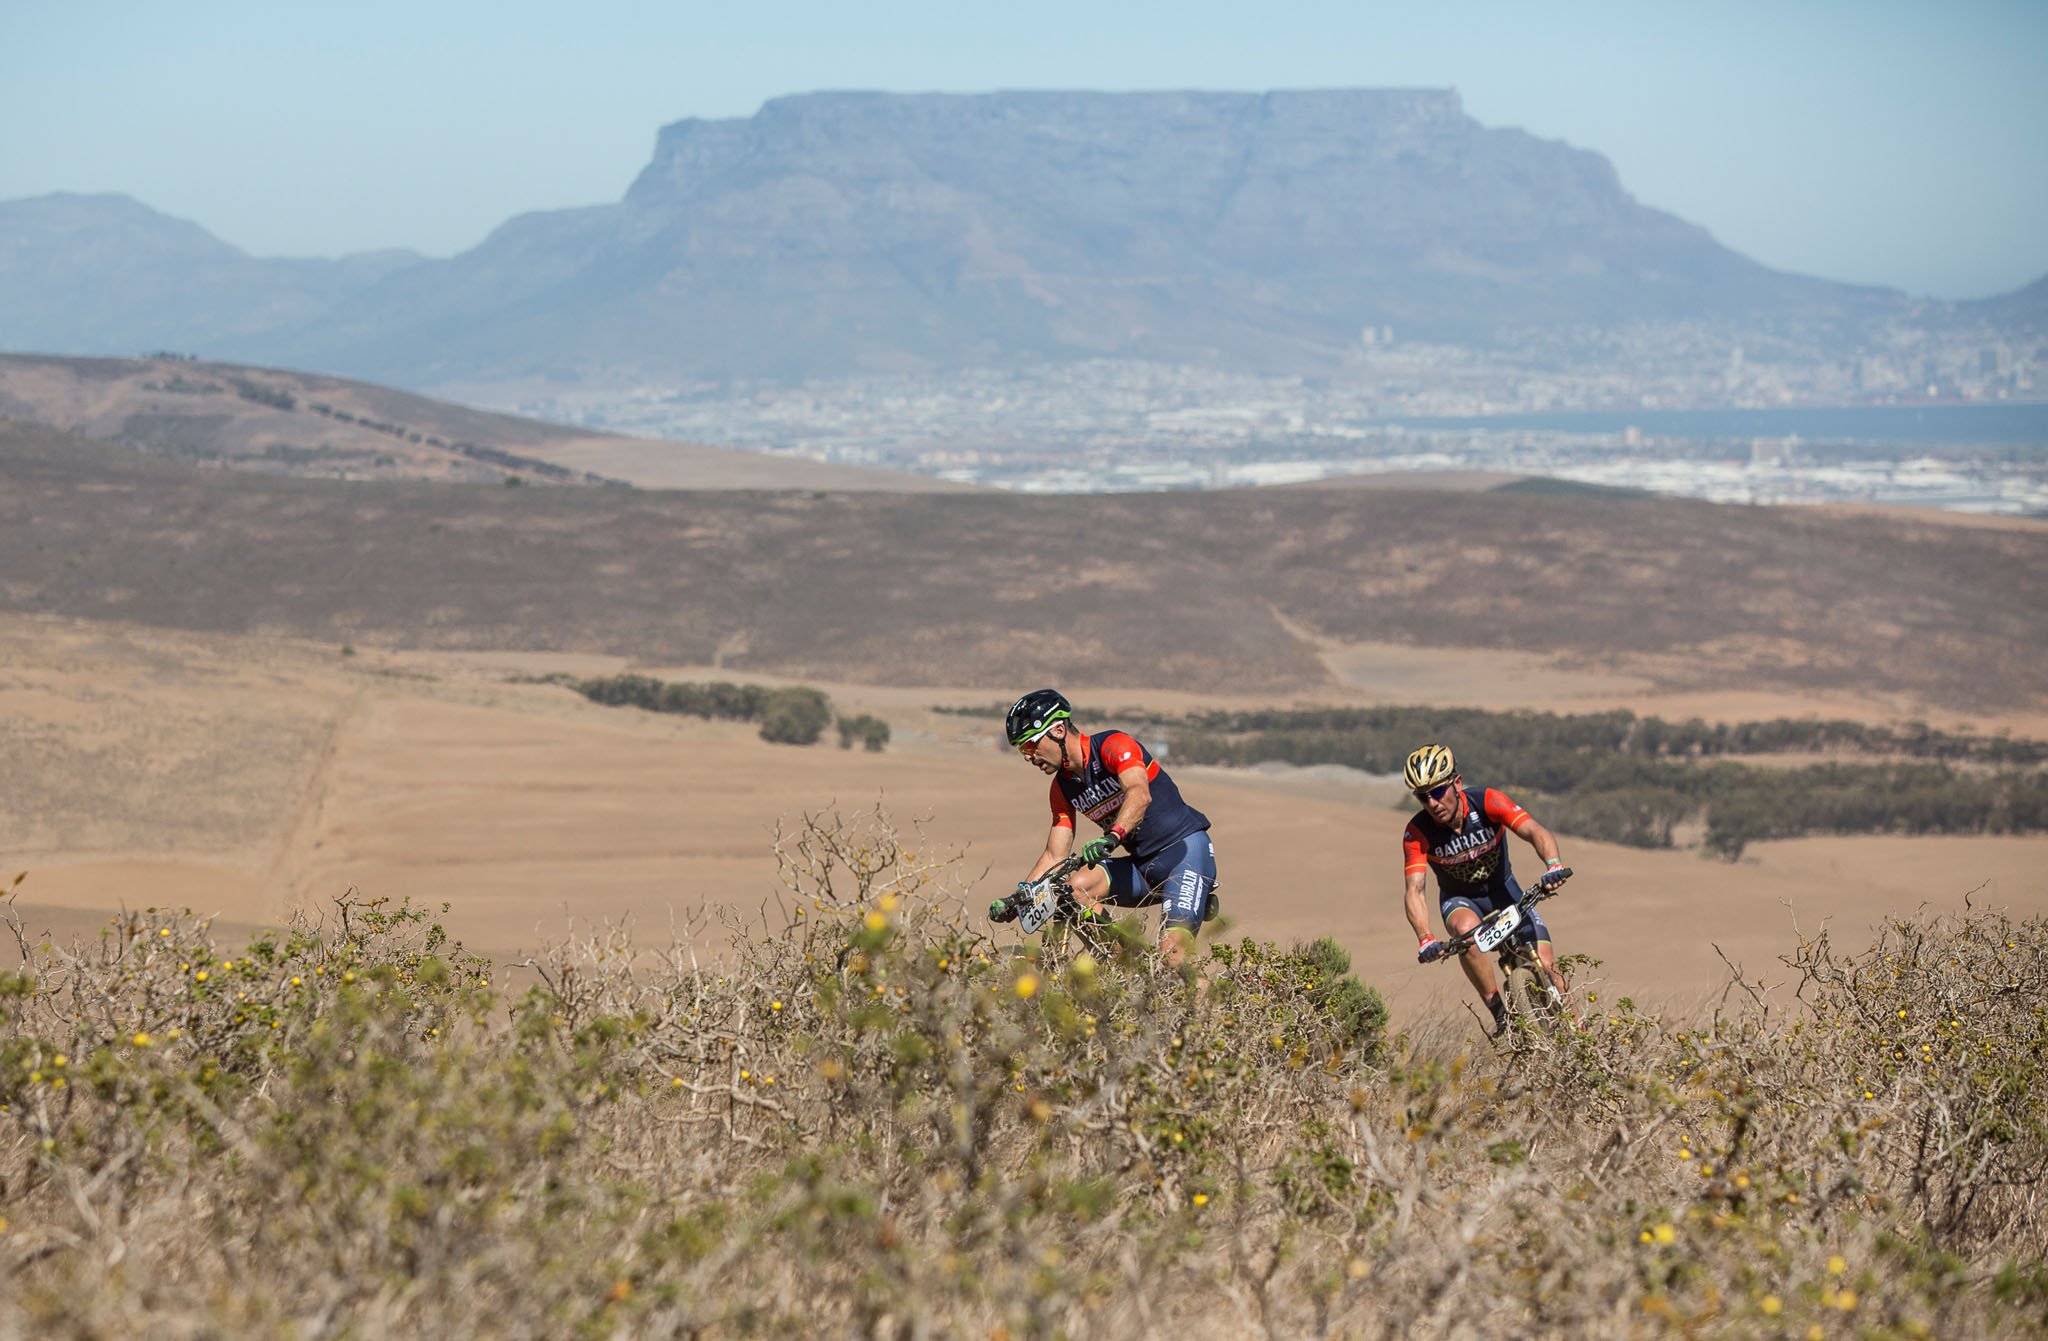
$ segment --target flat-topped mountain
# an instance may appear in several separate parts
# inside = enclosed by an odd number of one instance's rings
[[[1367,330],[1472,344],[1553,331],[1701,322],[1852,344],[1871,320],[1920,310],[1902,295],[1777,273],[1717,244],[1704,230],[1633,200],[1601,155],[1473,120],[1448,90],[1336,90],[1265,93],[812,94],[772,100],[751,118],[680,121],[661,130],[653,159],[617,204],[519,216],[454,259],[261,262],[204,248],[189,232],[122,251],[112,223],[75,224],[76,246],[48,226],[51,202],[16,202],[0,214],[0,345],[124,353],[154,344],[423,386],[562,379],[790,377],[1111,356],[1276,371],[1334,368]]]

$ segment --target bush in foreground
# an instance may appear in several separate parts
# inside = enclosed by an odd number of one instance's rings
[[[944,892],[947,867],[868,822],[807,824],[778,844],[791,894],[784,913],[724,929],[729,949],[637,951],[623,933],[600,934],[537,959],[522,991],[404,909],[357,903],[229,952],[189,917],[137,913],[77,951],[35,948],[0,997],[0,1327],[17,1334],[1048,1335],[2022,1335],[2048,1329],[2048,1174],[2048,959],[2041,932],[1986,914],[1884,926],[1869,949],[1845,954],[1822,936],[1788,954],[1796,998],[1737,983],[1713,1021],[1668,1025],[1618,1003],[1584,1035],[1533,1033],[1496,1055],[1459,1019],[1385,1047],[1333,944],[1287,953],[1249,941],[1209,944],[1200,979],[1161,969],[1130,935],[1088,954],[992,942]]]

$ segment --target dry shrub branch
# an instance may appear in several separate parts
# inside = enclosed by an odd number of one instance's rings
[[[1780,987],[1738,978],[1715,1019],[1675,1024],[1604,1002],[1588,1033],[1530,1033],[1495,1053],[1459,1018],[1388,1044],[1333,948],[1215,942],[1197,977],[1160,968],[1134,933],[1092,950],[994,942],[960,910],[950,864],[871,815],[807,820],[780,837],[789,898],[715,961],[698,962],[688,926],[653,953],[612,928],[536,960],[537,986],[517,993],[414,910],[355,900],[228,954],[199,920],[152,910],[123,917],[91,945],[33,945],[0,996],[0,1330],[10,1335],[215,1334],[1082,1336],[2026,1335],[2047,1331],[2048,967],[2041,926],[1984,913],[1886,924],[1866,950],[1803,940]]]

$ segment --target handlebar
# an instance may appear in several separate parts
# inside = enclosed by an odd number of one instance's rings
[[[1078,852],[1073,852],[1033,880],[1021,881],[1010,895],[992,901],[989,908],[989,919],[1000,924],[1014,920],[1043,886],[1064,884],[1068,878],[1087,864]]]
[[[1570,867],[1559,867],[1549,871],[1535,883],[1510,907],[1519,912],[1525,912],[1535,904],[1555,895],[1561,886],[1573,873]],[[1495,910],[1467,931],[1451,937],[1442,943],[1441,953],[1433,962],[1449,962],[1457,958],[1472,947],[1481,931],[1490,923],[1502,916],[1506,910]]]

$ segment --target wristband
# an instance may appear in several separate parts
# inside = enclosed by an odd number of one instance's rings
[[[1111,836],[1116,844],[1128,847],[1128,835],[1120,826],[1112,825],[1107,828],[1106,833]]]
[[[1560,859],[1546,861],[1546,873],[1555,870],[1562,869],[1564,865]]]

